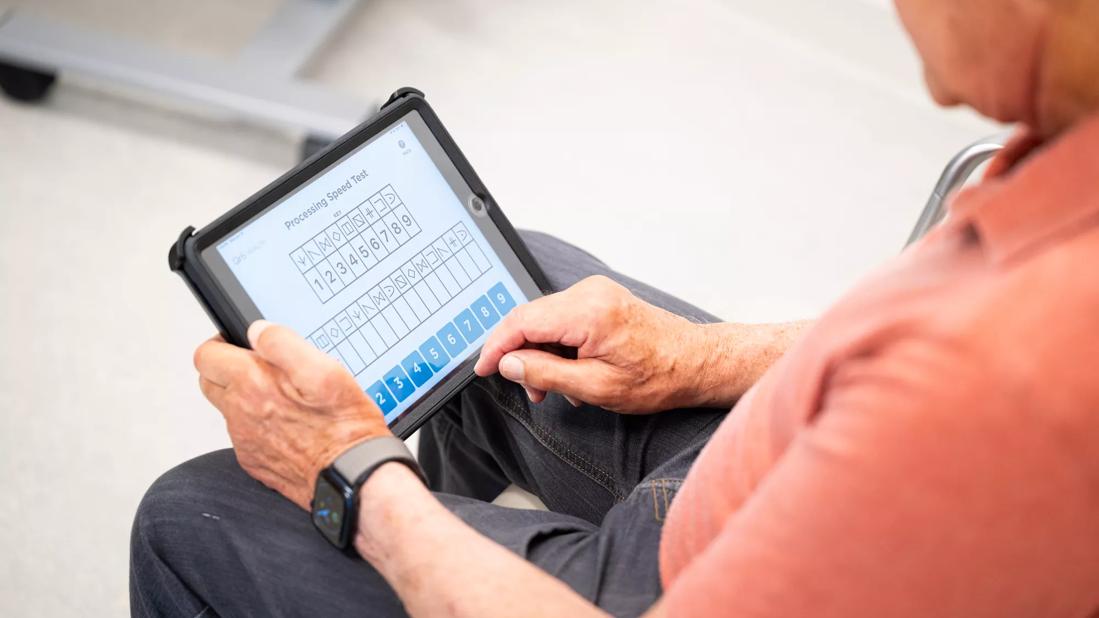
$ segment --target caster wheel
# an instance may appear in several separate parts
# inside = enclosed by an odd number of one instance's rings
[[[23,102],[37,102],[45,98],[56,80],[56,75],[16,66],[0,62],[0,88],[11,99]]]
[[[301,147],[301,160],[304,161],[309,159],[322,150],[329,146],[334,140],[327,138],[314,135],[308,135],[304,140]]]

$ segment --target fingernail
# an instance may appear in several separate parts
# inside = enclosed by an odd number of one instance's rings
[[[567,401],[575,407],[580,407],[582,403],[578,400],[570,396],[565,395],[565,397]]]
[[[523,386],[525,387],[523,387],[530,401],[533,402],[535,401],[535,396],[533,391],[528,387]]]
[[[502,376],[514,382],[523,382],[525,375],[525,369],[523,361],[519,358],[511,355],[507,355],[502,358],[499,365],[499,370]]]
[[[261,319],[253,322],[249,327],[247,332],[247,336],[250,344],[253,349],[256,347],[261,334],[268,328],[273,325],[271,322]]]

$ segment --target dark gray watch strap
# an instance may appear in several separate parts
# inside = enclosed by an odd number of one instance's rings
[[[332,465],[339,474],[357,489],[375,470],[383,464],[392,461],[400,462],[413,470],[420,479],[426,483],[423,473],[412,454],[403,441],[394,436],[385,436],[370,439],[353,446],[337,458]]]

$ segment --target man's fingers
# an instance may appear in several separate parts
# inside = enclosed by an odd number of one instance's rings
[[[486,340],[475,368],[476,373],[481,376],[491,375],[497,371],[499,362],[504,355],[521,348],[528,344],[557,343],[572,347],[578,347],[584,343],[584,331],[577,314],[578,307],[569,291],[546,296],[516,308],[506,316]]]
[[[205,342],[197,349],[194,355],[194,364],[200,375],[211,382],[224,387],[232,382],[233,378],[249,366],[252,360],[248,351],[225,342],[219,335]]]
[[[254,351],[262,359],[283,371],[297,388],[303,392],[310,392],[322,387],[329,374],[339,368],[336,361],[309,343],[289,328],[262,320],[257,320],[248,328],[248,337]]]
[[[504,356],[499,364],[501,376],[525,386],[529,393],[533,390],[542,392],[553,391],[576,400],[596,403],[605,399],[607,394],[600,391],[600,386],[604,381],[605,364],[601,361],[592,359],[570,360],[545,351],[533,349],[525,349],[511,352]]]
[[[544,400],[546,396],[546,392],[542,390],[530,387],[524,385],[523,387],[530,401],[534,403],[540,403]]]

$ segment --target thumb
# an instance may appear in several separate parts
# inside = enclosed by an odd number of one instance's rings
[[[605,398],[598,385],[606,382],[606,365],[600,361],[592,359],[570,360],[539,349],[523,349],[506,354],[500,361],[499,372],[505,378],[529,388],[556,392],[565,396],[590,403],[597,404]]]
[[[248,330],[248,339],[254,351],[260,358],[283,371],[289,378],[292,384],[304,395],[314,394],[324,389],[332,373],[340,369],[338,362],[309,343],[289,328],[263,320],[257,320],[251,324]]]

